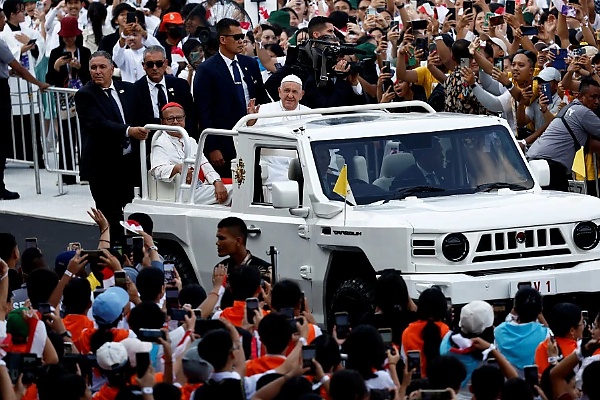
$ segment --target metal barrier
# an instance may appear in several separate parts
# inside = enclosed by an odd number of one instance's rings
[[[40,99],[34,92],[32,84],[18,77],[10,77],[9,82],[11,93],[11,138],[12,154],[7,157],[7,161],[29,165],[34,167],[35,174],[36,192],[41,194],[41,188],[39,172],[40,168],[40,155],[38,145],[38,121],[43,127],[43,122],[39,119],[39,114],[42,109]]]
[[[72,176],[76,179],[79,175],[79,163],[81,147],[81,131],[75,108],[74,96],[78,89],[51,87],[44,93],[39,93],[40,103],[45,95],[46,101],[46,113],[44,117],[49,121],[48,127],[42,123],[42,137],[44,146],[44,157],[46,161],[46,171],[57,174],[59,195],[67,194],[64,190],[63,175]]]

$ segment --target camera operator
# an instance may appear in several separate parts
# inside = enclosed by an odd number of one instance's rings
[[[313,18],[309,24],[309,38],[318,40],[318,42],[310,42],[305,45],[320,49],[320,63],[327,63],[327,78],[323,84],[324,76],[320,77],[320,82],[316,82],[318,71],[309,75],[305,82],[305,95],[301,103],[311,108],[335,107],[349,105],[366,104],[366,98],[359,80],[358,68],[353,68],[348,55],[342,55],[343,52],[329,51],[327,43],[331,43],[331,48],[340,44],[336,36],[328,32],[334,28],[327,18]],[[305,49],[312,57],[316,56],[313,49]],[[337,55],[337,58],[333,60],[329,57]],[[328,64],[335,61],[333,68]],[[317,65],[313,61],[313,66]]]

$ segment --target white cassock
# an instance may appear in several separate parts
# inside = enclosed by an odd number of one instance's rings
[[[301,111],[310,110],[310,108],[300,104],[293,110],[288,110],[284,109],[283,105],[281,100],[279,101],[260,105],[259,109],[258,114],[263,114],[279,112],[292,111]],[[286,116],[271,118],[258,118],[254,126],[264,125],[269,124],[269,125],[288,121],[299,120],[305,118],[319,116],[313,113],[313,115],[301,116]]]
[[[197,142],[193,138],[189,138],[187,145],[184,139],[169,135],[168,133],[159,131],[155,133],[161,135],[155,140],[151,149],[151,175],[156,179],[165,182],[173,182],[175,176],[171,177],[172,171],[176,164],[182,163],[185,157],[185,146],[188,145],[190,150],[190,155],[196,155],[198,148]],[[196,204],[218,204],[215,195],[215,189],[214,184],[215,180],[220,179],[220,176],[215,170],[203,154],[200,167],[202,179],[198,179],[198,184],[194,191],[194,199]],[[221,204],[228,205],[231,203],[231,197],[232,185],[225,185],[228,192],[228,196],[227,201]]]

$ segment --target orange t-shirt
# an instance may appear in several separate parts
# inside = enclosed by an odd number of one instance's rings
[[[535,363],[538,367],[538,371],[540,375],[543,373],[546,368],[550,365],[548,362],[548,342],[549,338],[539,344],[535,352]],[[567,357],[577,349],[577,341],[573,339],[560,337],[556,337],[556,343],[563,357]]]
[[[221,317],[226,319],[230,322],[237,327],[242,327],[243,320],[246,306],[246,301],[234,301],[233,306],[225,308],[220,315]],[[262,310],[263,316],[267,315],[267,312],[264,310]]]
[[[282,355],[266,355],[246,362],[246,376],[251,376],[257,374],[263,373],[276,368],[282,365],[286,358]]]
[[[77,348],[81,354],[88,354],[91,352],[90,341],[91,337],[97,330],[93,328],[82,329],[80,336],[76,340],[74,335],[73,339],[75,339],[74,344]],[[110,330],[113,334],[113,342],[119,342],[129,337],[129,330],[113,328]]]
[[[72,333],[72,339],[80,338],[81,332],[85,329],[94,329],[94,322],[85,315],[74,314],[70,314],[64,317],[63,322],[65,326],[65,329]]]
[[[108,386],[108,384],[106,384],[102,386],[98,392],[94,394],[93,399],[94,400],[114,400],[119,392],[119,388]]]
[[[193,384],[188,384],[190,383],[186,384],[181,387],[182,395],[181,400],[189,400],[196,389],[203,385],[201,384],[203,383]]]
[[[422,331],[428,321],[420,320],[409,324],[402,334],[402,344],[405,354],[411,351],[421,351],[421,373],[422,377],[426,378],[426,361],[423,352],[424,343],[422,337]],[[449,332],[449,328],[445,323],[438,321],[434,322],[440,329],[440,338],[442,338]]]
[[[310,344],[316,337],[316,332],[315,325],[309,323],[309,330],[307,339],[307,343]],[[294,349],[297,343],[292,340],[290,340],[290,342],[285,352],[285,355],[288,356]]]

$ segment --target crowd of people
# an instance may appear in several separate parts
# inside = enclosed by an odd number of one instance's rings
[[[294,280],[274,280],[272,265],[252,254],[246,245],[249,230],[242,219],[227,216],[216,226],[216,246],[221,262],[215,266],[211,283],[184,283],[168,260],[164,260],[152,239],[153,221],[147,214],[135,213],[124,224],[132,234],[130,246],[112,246],[108,221],[98,209],[88,212],[99,228],[98,250],[82,250],[77,243],[70,243],[71,249],[57,255],[52,268],[41,248],[33,245],[20,252],[18,240],[9,233],[0,233],[0,392],[3,399],[76,400],[173,399],[190,400],[328,399],[335,400],[394,399],[551,400],[600,399],[600,313],[590,321],[588,312],[573,303],[558,303],[544,310],[541,294],[531,286],[520,287],[515,296],[513,308],[504,321],[493,325],[497,317],[491,304],[478,300],[450,310],[444,293],[436,286],[426,289],[413,301],[401,274],[388,269],[376,282],[373,308],[363,315],[336,314],[334,324],[327,329],[312,316],[310,301]]]

